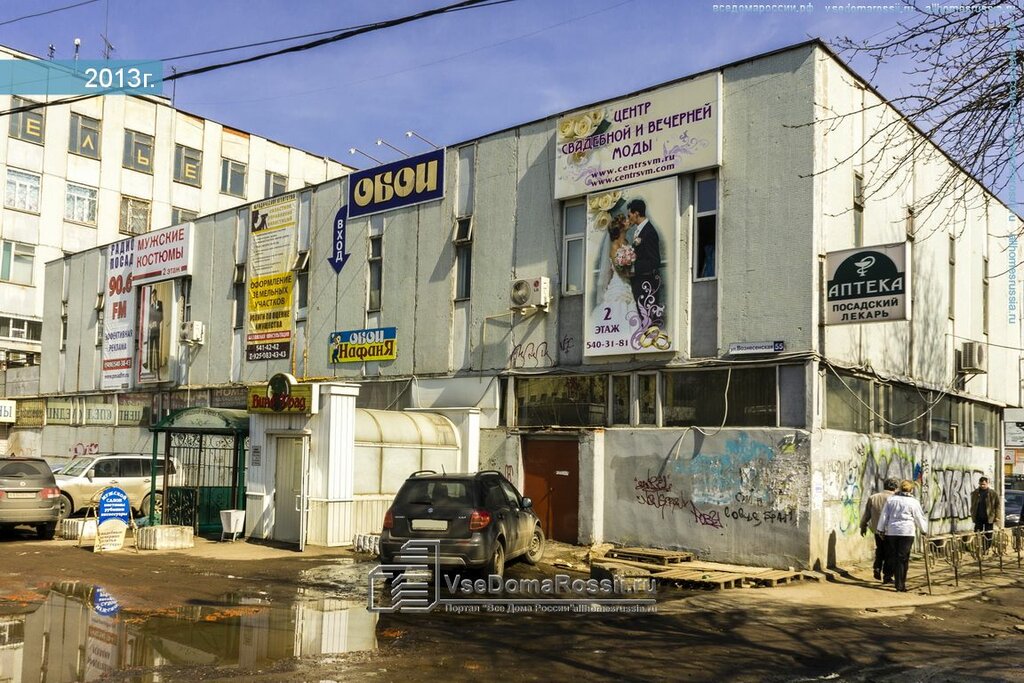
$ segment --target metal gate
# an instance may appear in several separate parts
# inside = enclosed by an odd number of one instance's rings
[[[245,509],[245,464],[249,441],[248,432],[248,415],[244,410],[198,407],[185,409],[172,414],[150,429],[154,432],[153,453],[155,473],[159,436],[163,434],[163,455],[164,467],[162,523],[166,524],[192,527],[196,534],[215,534],[222,530],[220,514],[222,510]]]
[[[171,432],[167,435],[169,441],[168,452],[175,471],[166,484],[165,523],[192,527],[197,534],[216,533],[221,529],[220,510],[242,509],[244,505],[244,453],[247,448],[247,436],[241,452],[238,447],[237,435]]]

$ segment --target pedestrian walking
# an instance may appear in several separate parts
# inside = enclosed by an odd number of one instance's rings
[[[885,538],[876,528],[884,505],[895,492],[899,485],[898,481],[891,477],[884,480],[883,490],[874,494],[869,497],[861,523],[861,532],[862,536],[867,534],[869,529],[873,532],[875,544],[875,550],[873,566],[873,575],[876,580],[883,580],[883,584],[893,582],[893,572],[887,558]]]
[[[989,481],[987,477],[980,477],[978,483],[978,487],[971,493],[970,502],[975,533],[985,531],[984,550],[986,553],[991,545],[992,531],[999,514],[1000,500],[998,494],[993,490],[989,488]]]
[[[927,534],[927,520],[919,502],[912,494],[914,483],[904,479],[900,484],[898,493],[890,497],[883,507],[876,529],[885,536],[886,553],[891,566],[896,590],[902,592],[907,592],[906,579],[909,566],[910,554],[915,534],[915,527],[919,528],[922,534]]]

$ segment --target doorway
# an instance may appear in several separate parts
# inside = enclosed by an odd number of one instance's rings
[[[574,544],[578,542],[579,532],[578,524],[579,510],[579,449],[577,441],[523,439],[524,495],[531,498],[545,534],[549,539]]]
[[[305,459],[305,438],[300,436],[277,436],[275,440],[275,451],[276,455],[274,508],[275,512],[273,536],[274,540],[302,545],[305,522],[303,511],[306,507],[306,493],[304,485]]]

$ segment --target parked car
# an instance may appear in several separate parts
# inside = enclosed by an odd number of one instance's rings
[[[152,477],[152,456],[135,453],[111,453],[76,457],[56,475],[56,481],[60,489],[60,514],[61,518],[95,505],[98,494],[107,487],[116,486],[124,490],[128,496],[132,508],[142,514],[149,514]],[[160,458],[157,463],[155,503],[158,510],[162,507],[162,493],[164,482],[164,461]],[[172,459],[169,475],[175,474],[175,467]]]
[[[1021,525],[1021,516],[1024,509],[1024,490],[1006,490],[1004,494],[1004,509],[1005,513],[1004,522],[1004,527],[1007,528]]]
[[[53,474],[45,460],[34,458],[1,457],[0,462],[0,526],[11,527],[22,525],[34,526],[39,537],[48,540],[54,537],[59,514],[59,503],[60,493]]]
[[[411,539],[435,539],[439,541],[439,563],[442,568],[469,568],[482,570],[488,574],[503,575],[505,563],[520,556],[531,565],[537,563],[544,553],[545,538],[530,498],[524,498],[502,474],[496,471],[487,471],[471,474],[438,474],[432,471],[422,471],[414,474],[406,480],[385,516],[380,544],[380,560],[386,564],[394,563],[404,543]]]

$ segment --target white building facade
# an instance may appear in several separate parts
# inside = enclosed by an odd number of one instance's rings
[[[102,350],[95,345],[97,295],[105,282],[111,247],[96,248],[47,264],[40,396],[19,401],[14,433],[38,455],[66,458],[70,443],[85,449],[148,451],[148,426],[173,409],[197,405],[242,407],[246,388],[287,372],[304,382],[359,382],[358,406],[371,409],[479,410],[479,467],[499,470],[533,499],[550,537],[571,542],[603,541],[687,549],[720,561],[807,567],[866,558],[874,546],[858,532],[865,501],[888,475],[914,480],[935,534],[969,525],[968,498],[979,476],[1002,476],[999,423],[1003,408],[1020,405],[1020,333],[1016,314],[1015,215],[972,180],[966,196],[921,209],[952,163],[930,144],[893,175],[870,132],[887,123],[896,132],[885,145],[907,145],[919,135],[822,44],[814,41],[447,148],[441,167],[399,168],[322,183],[289,196],[295,218],[280,274],[288,280],[284,358],[246,361],[263,339],[254,312],[252,258],[265,205],[244,206],[194,220],[188,274],[167,274],[165,317],[203,323],[203,343],[172,341],[167,375],[155,379],[138,373],[118,390],[103,390]],[[435,168],[444,180],[444,198],[394,208],[391,199],[414,195],[412,179]],[[381,480],[347,487],[353,496],[394,494]],[[89,424],[91,404],[111,405],[116,418],[105,424]],[[69,331],[61,343],[62,311]]]

